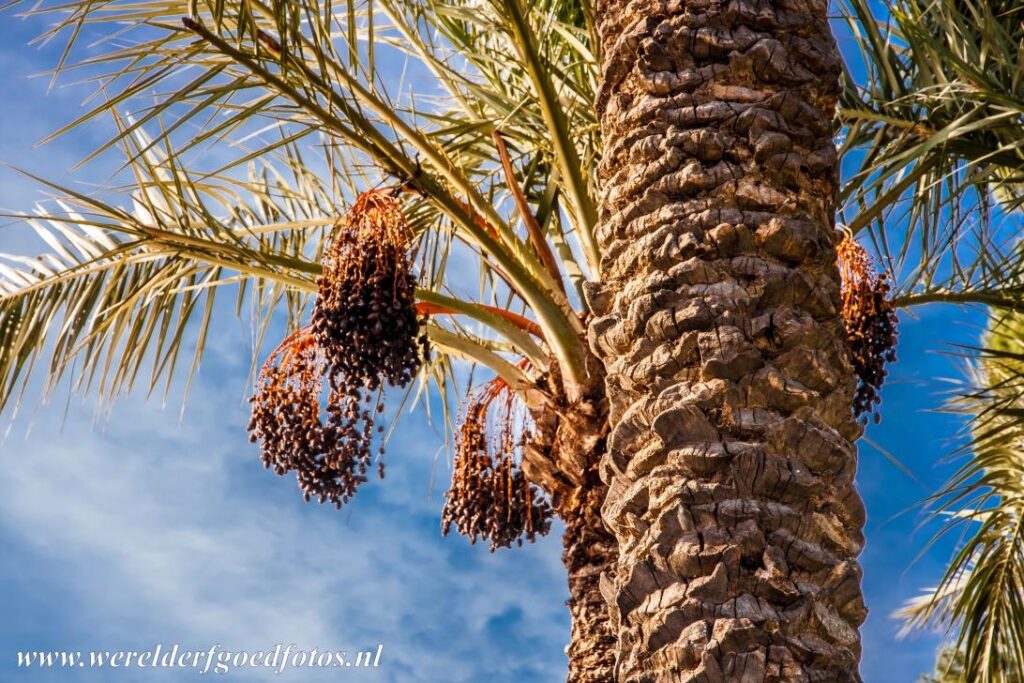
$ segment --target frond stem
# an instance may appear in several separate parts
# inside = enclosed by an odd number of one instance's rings
[[[1024,297],[1024,288],[1017,296],[995,291],[953,291],[949,290],[915,293],[910,293],[892,298],[892,302],[894,306],[901,308],[909,308],[913,306],[931,303],[966,304],[980,304],[1009,309],[1020,308]]]
[[[518,392],[526,392],[535,387],[522,370],[500,356],[464,336],[458,335],[440,326],[428,323],[426,327],[428,337],[432,343],[441,348],[451,355],[457,356],[485,366],[492,370],[507,383],[514,390]]]
[[[600,277],[600,252],[593,233],[597,222],[597,209],[583,174],[579,158],[572,140],[572,134],[553,83],[549,77],[537,48],[535,37],[519,0],[507,0],[502,3],[509,13],[516,43],[538,96],[538,100],[546,125],[551,133],[556,162],[566,182],[566,189],[574,210],[581,245],[593,280]]]

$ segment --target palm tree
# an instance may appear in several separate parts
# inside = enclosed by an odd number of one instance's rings
[[[573,630],[569,652],[571,681],[610,681],[614,642],[597,579],[616,550],[598,515],[603,489],[595,473],[606,430],[601,367],[587,350],[581,285],[596,276],[594,168],[599,134],[591,105],[596,80],[589,13],[582,4],[409,0],[344,6],[314,2],[82,2],[32,10],[60,17],[45,39],[70,35],[68,52],[57,69],[97,80],[104,100],[58,134],[100,115],[113,117],[118,134],[95,154],[119,145],[134,182],[113,191],[131,199],[132,209],[52,184],[56,203],[23,217],[45,242],[47,252],[32,258],[11,254],[0,267],[0,405],[14,404],[36,361],[46,365],[48,387],[70,375],[75,386],[109,399],[144,381],[150,391],[181,373],[194,374],[216,320],[229,312],[215,300],[231,295],[239,313],[253,311],[260,341],[281,313],[289,332],[262,366],[255,391],[252,430],[268,467],[296,474],[305,495],[340,505],[368,478],[380,440],[372,436],[376,414],[360,406],[390,381],[420,395],[432,388],[440,392],[457,454],[444,522],[496,549],[546,532],[551,507],[562,518]],[[415,62],[441,94],[429,104],[389,88],[399,58]],[[496,378],[470,390],[463,408],[456,361],[485,366]],[[185,160],[206,145],[236,152],[219,167],[200,169]],[[348,295],[368,297],[383,328],[365,324],[371,311],[338,307]],[[75,61],[76,39],[99,31],[103,48]],[[410,313],[426,333],[431,353],[418,353],[418,334],[404,325]],[[474,292],[466,266],[478,266],[480,287]],[[357,338],[357,354],[345,354],[346,341]],[[178,362],[192,341],[192,361]]]
[[[876,20],[867,1],[851,0],[846,5],[848,23],[859,44],[864,77],[859,82],[848,73],[839,112],[845,126],[841,154],[859,165],[847,180],[842,191],[843,221],[850,232],[867,235],[894,283],[893,303],[902,308],[930,302],[976,304],[1015,309],[1022,299],[1021,266],[1014,229],[1020,207],[1019,186],[1024,159],[1020,146],[1024,97],[1022,89],[1020,44],[1024,38],[1019,3],[982,0],[899,0],[889,5],[890,15]]]
[[[873,409],[892,341],[892,308],[930,301],[1015,301],[1018,292],[997,261],[942,283],[915,274],[972,246],[927,232],[920,265],[902,278],[914,234],[879,233],[880,220],[909,190],[889,191],[899,171],[862,172],[844,192],[852,226],[841,243],[834,229],[838,172],[832,113],[842,95],[850,150],[890,149],[892,127],[877,115],[874,88],[839,87],[842,68],[821,3],[606,3],[548,0],[386,0],[355,4],[265,0],[80,2],[57,5],[58,22],[46,37],[71,36],[57,71],[77,70],[98,82],[103,101],[64,129],[105,114],[119,130],[96,154],[119,145],[134,180],[122,192],[133,208],[49,183],[57,202],[23,217],[47,244],[46,254],[10,257],[0,270],[0,405],[14,406],[32,368],[42,363],[50,387],[65,378],[106,398],[195,371],[226,292],[254,314],[261,340],[282,313],[289,332],[263,363],[255,392],[252,430],[268,467],[296,474],[305,495],[341,505],[364,483],[377,457],[373,403],[386,383],[443,396],[456,453],[444,521],[498,548],[546,532],[551,509],[567,523],[564,541],[573,620],[569,681],[858,680],[862,506],[853,485],[858,413]],[[430,81],[430,91],[410,98],[383,65],[399,54]],[[858,232],[907,256],[882,261],[889,278],[873,276],[853,238]],[[459,360],[485,367],[493,376],[456,411]],[[215,168],[198,168],[193,152],[210,145],[229,157]],[[97,34],[101,46],[74,61],[79,38]],[[478,265],[480,288],[468,287],[465,263]],[[879,188],[885,202],[880,211],[864,198]],[[192,337],[192,361],[177,362]],[[837,269],[837,244],[851,258]],[[432,351],[420,352],[420,329]]]

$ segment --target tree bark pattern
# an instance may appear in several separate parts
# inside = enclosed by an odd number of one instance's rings
[[[602,86],[598,103],[605,143],[601,213],[597,236],[603,252],[601,283],[589,286],[591,348],[604,362],[611,428],[599,475],[609,488],[601,512],[618,543],[618,558],[600,582],[617,632],[616,679],[624,683],[859,682],[859,626],[867,616],[860,587],[864,508],[853,484],[859,428],[852,414],[853,378],[840,315],[834,222],[838,169],[832,127],[841,62],[827,25],[825,0],[604,0],[597,9],[602,52]]]
[[[600,591],[600,577],[611,570],[617,556],[616,541],[603,522],[599,509],[605,498],[606,487],[598,475],[598,466],[606,447],[608,428],[607,402],[604,397],[603,369],[597,358],[588,356],[589,376],[594,379],[577,401],[566,401],[557,372],[546,378],[549,399],[539,398],[530,406],[534,424],[533,439],[527,443],[522,464],[528,479],[542,486],[548,493],[557,512],[565,523],[562,560],[568,575],[569,599],[567,603],[571,617],[571,637],[566,652],[568,659],[568,683],[608,683],[614,679],[615,637],[608,606]]]
[[[600,506],[604,499],[606,488],[598,478],[596,466],[590,468],[575,508],[565,514],[566,531],[563,537],[563,562],[567,570],[570,598],[567,604],[572,618],[571,640],[567,650],[569,661],[568,683],[608,683],[614,679],[616,636],[609,617],[609,608],[600,591],[600,576],[612,569],[617,554],[615,539],[605,527],[600,515]]]

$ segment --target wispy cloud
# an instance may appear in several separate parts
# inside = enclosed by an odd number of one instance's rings
[[[89,406],[74,407],[64,425],[58,405],[45,409],[27,440],[16,431],[0,449],[0,542],[29,548],[22,561],[63,568],[36,583],[31,571],[0,590],[4,602],[16,602],[24,591],[45,590],[68,593],[78,608],[61,614],[56,629],[68,633],[67,649],[150,647],[156,642],[180,642],[185,647],[205,648],[217,642],[228,648],[267,649],[278,643],[354,650],[384,642],[386,654],[382,668],[360,678],[385,681],[480,681],[556,680],[562,675],[567,627],[557,538],[536,547],[491,556],[460,538],[440,539],[438,529],[439,494],[427,501],[428,481],[438,440],[417,416],[390,449],[393,477],[368,483],[350,511],[304,504],[294,483],[261,470],[256,450],[245,442],[245,415],[238,398],[244,371],[199,381],[184,421],[155,402],[121,401],[108,424],[94,425]],[[110,680],[107,672],[89,680]],[[4,652],[4,667],[14,657]]]

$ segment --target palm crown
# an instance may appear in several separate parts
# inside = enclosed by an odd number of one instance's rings
[[[593,174],[597,143],[591,102],[594,74],[586,16],[581,7],[524,8],[512,3],[400,3],[322,11],[318,3],[218,3],[207,8],[184,2],[77,6],[52,30],[77,36],[95,22],[121,22],[132,28],[117,47],[76,64],[116,93],[70,126],[109,111],[119,126],[116,139],[134,176],[132,212],[69,190],[58,204],[67,213],[34,217],[30,223],[53,251],[37,259],[19,259],[5,272],[3,402],[12,396],[49,336],[55,338],[48,375],[55,382],[78,360],[78,383],[111,395],[131,387],[151,355],[150,385],[173,376],[191,318],[199,318],[191,371],[195,371],[215,312],[214,297],[227,285],[237,292],[239,307],[253,306],[264,330],[273,310],[286,310],[289,328],[299,326],[321,270],[320,259],[342,206],[360,191],[384,185],[401,196],[419,271],[418,306],[432,318],[425,328],[437,353],[421,375],[451,387],[451,357],[462,357],[486,365],[517,391],[536,386],[536,377],[557,365],[558,390],[573,398],[591,381],[584,363],[580,287],[599,259],[590,235],[595,219]],[[400,50],[431,72],[444,94],[428,107],[385,89],[376,66],[376,52]],[[212,172],[198,173],[182,166],[188,150],[211,141],[237,143],[245,152]],[[454,290],[445,274],[452,259],[478,261],[482,279],[477,298]],[[170,88],[155,104],[120,116],[152,88]],[[300,145],[312,135],[322,154],[312,165]],[[175,132],[187,128],[192,138],[174,147]],[[159,122],[159,135],[145,132]]]

